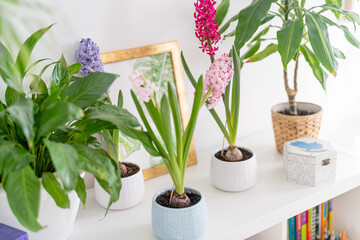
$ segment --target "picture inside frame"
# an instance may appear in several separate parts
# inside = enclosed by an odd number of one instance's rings
[[[124,98],[124,107],[136,116],[141,123],[141,119],[132,100],[130,90],[134,88],[134,80],[137,75],[141,75],[145,81],[151,81],[156,89],[156,99],[159,103],[163,94],[167,94],[167,82],[174,84],[178,97],[181,117],[184,129],[189,119],[189,111],[187,101],[178,45],[177,41],[168,42],[141,47],[110,52],[100,54],[106,72],[118,74],[120,75],[109,90],[110,98],[113,104],[117,103],[119,90],[122,91]],[[143,171],[144,178],[145,180],[167,173],[167,169],[161,158],[150,156],[146,151],[139,141],[130,138],[120,133],[121,147],[121,161],[133,162],[139,165]],[[192,142],[189,154],[188,165],[197,163],[194,143]]]

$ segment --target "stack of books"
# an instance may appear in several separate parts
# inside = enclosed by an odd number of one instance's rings
[[[334,232],[332,229],[333,209],[333,200],[330,200],[295,216],[289,219],[288,220],[288,240],[347,240],[345,232],[338,236]]]

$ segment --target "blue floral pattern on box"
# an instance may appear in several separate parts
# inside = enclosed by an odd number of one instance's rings
[[[306,151],[319,150],[321,150],[323,147],[323,145],[315,141],[315,142],[308,143],[303,141],[297,141],[289,143],[293,146],[300,148]]]

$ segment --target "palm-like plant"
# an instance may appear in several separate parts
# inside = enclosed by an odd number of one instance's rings
[[[345,55],[338,49],[332,46],[328,32],[328,28],[333,26],[339,28],[343,33],[348,42],[354,46],[360,49],[360,43],[351,33],[346,25],[339,25],[328,17],[327,13],[330,11],[338,18],[342,15],[355,25],[360,23],[360,18],[358,14],[347,10],[341,9],[342,1],[325,0],[325,4],[306,8],[305,6],[306,0],[283,0],[274,3],[278,6],[278,11],[274,12],[270,11],[262,21],[264,23],[271,21],[273,19],[281,19],[282,26],[271,24],[267,26],[257,35],[252,38],[248,44],[249,48],[248,52],[244,56],[243,60],[249,62],[256,62],[261,60],[276,52],[279,52],[283,66],[284,84],[288,97],[290,115],[297,115],[297,111],[295,98],[298,91],[297,83],[299,60],[302,55],[311,68],[314,76],[325,90],[328,72],[334,76],[337,74],[338,63],[336,58],[345,58]],[[266,46],[262,51],[258,52],[262,43],[269,40],[273,41],[273,38],[265,38],[270,28],[275,28],[279,29],[275,41]],[[288,76],[288,65],[291,61],[295,62],[293,78],[293,88],[290,87]],[[225,36],[233,36],[239,31],[238,27],[233,31]],[[237,35],[234,42],[239,42],[241,39]],[[238,26],[243,19],[240,18],[241,12],[238,19]],[[223,30],[227,29],[228,25],[224,26]]]

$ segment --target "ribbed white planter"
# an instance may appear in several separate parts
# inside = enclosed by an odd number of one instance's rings
[[[110,207],[111,210],[118,210],[130,208],[140,203],[144,196],[144,182],[143,175],[142,171],[138,165],[139,171],[135,174],[131,176],[121,179],[122,187],[120,192],[120,196],[118,201],[112,204]],[[96,179],[95,180],[94,185],[95,197],[100,206],[106,208],[108,204],[110,198],[108,193],[102,188]],[[135,165],[137,164],[131,163]]]
[[[235,162],[230,162],[221,160],[215,157],[215,154],[222,150],[218,150],[213,153],[211,157],[211,177],[213,185],[222,190],[227,191],[233,192],[242,191],[246,190],[254,186],[257,180],[257,162],[255,153],[252,149],[240,147],[242,149],[249,151],[253,156],[247,160]]]
[[[63,209],[58,207],[53,199],[47,192],[44,188],[41,189],[41,193],[40,208],[39,212],[38,221],[44,228],[36,232],[32,232],[21,225],[13,214],[8,203],[5,192],[0,183],[0,222],[10,226],[21,230],[27,232],[30,240],[65,240],[70,236],[74,223],[78,210],[80,201],[75,191],[68,192],[68,196],[70,201],[70,209]]]

